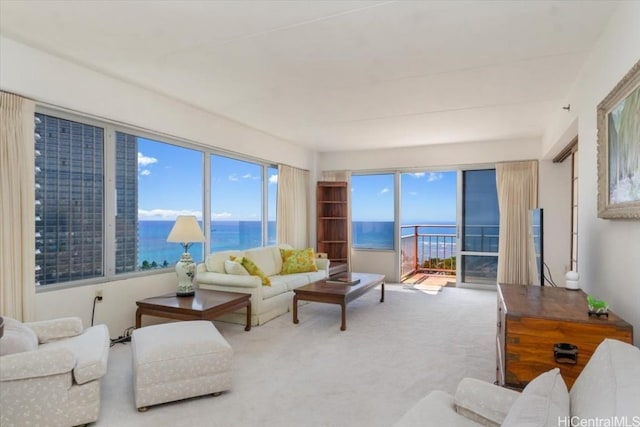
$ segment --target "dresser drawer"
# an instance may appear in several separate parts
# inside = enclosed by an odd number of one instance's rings
[[[505,365],[504,380],[506,386],[517,388],[522,388],[538,375],[553,368],[558,367],[568,388],[571,387],[597,347],[606,338],[616,339],[632,344],[632,329],[625,324],[616,324],[603,319],[601,324],[592,322],[586,323],[519,316],[511,316],[507,315],[505,327],[505,348],[503,357]],[[575,361],[565,359],[565,363],[559,363],[554,356],[554,344],[563,343],[571,344],[577,347],[577,357]]]

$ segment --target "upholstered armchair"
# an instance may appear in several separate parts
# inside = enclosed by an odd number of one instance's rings
[[[73,317],[44,321],[25,323],[5,317],[3,335],[0,339],[0,423],[3,427],[31,425],[54,426],[74,426],[97,421],[100,405],[100,379],[106,374],[110,341],[108,329],[104,324],[84,329],[80,319]]]

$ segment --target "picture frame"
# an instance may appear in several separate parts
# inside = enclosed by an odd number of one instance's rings
[[[640,219],[640,59],[597,107],[598,186],[598,217],[605,219]]]

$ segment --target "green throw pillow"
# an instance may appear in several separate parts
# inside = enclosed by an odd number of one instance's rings
[[[262,284],[264,286],[271,286],[271,283],[269,277],[265,275],[265,273],[251,260],[246,257],[239,257],[231,256],[231,261],[237,261],[238,259],[242,266],[248,271],[250,275],[257,276],[261,278]]]
[[[300,250],[290,249],[280,249],[283,263],[281,273],[283,275],[296,273],[313,272],[318,271],[315,260],[315,256],[313,248],[308,248]]]

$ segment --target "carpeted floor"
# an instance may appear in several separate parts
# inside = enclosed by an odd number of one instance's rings
[[[131,373],[130,344],[118,344],[111,348],[108,372],[102,383],[102,407],[97,426],[222,426],[226,427],[271,426],[321,427],[326,426],[390,426],[417,401],[433,389],[453,392],[460,379],[469,376],[492,382],[495,378],[495,321],[496,293],[492,291],[445,287],[435,295],[398,285],[386,285],[385,302],[379,304],[380,290],[372,290],[347,306],[347,331],[340,332],[340,306],[312,302],[299,308],[300,325],[293,325],[290,312],[246,333],[241,325],[213,322],[234,349],[234,389],[217,397],[206,396],[152,407],[145,413],[138,413],[134,406]]]

